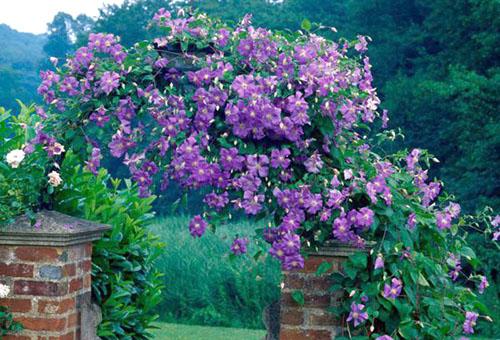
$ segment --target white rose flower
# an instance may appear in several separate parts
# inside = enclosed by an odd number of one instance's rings
[[[59,186],[62,182],[62,180],[58,172],[54,171],[53,171],[48,174],[49,179],[48,183],[54,187],[55,187]]]
[[[6,155],[6,160],[9,165],[13,168],[17,168],[21,162],[22,162],[25,157],[26,153],[22,150],[16,149],[17,150],[13,150]]]
[[[0,298],[4,298],[8,296],[10,292],[10,290],[9,286],[2,284],[0,284]]]

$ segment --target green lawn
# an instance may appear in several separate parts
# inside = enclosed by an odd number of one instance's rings
[[[227,328],[211,327],[186,325],[163,323],[157,323],[156,326],[160,328],[151,332],[156,336],[156,340],[236,340],[261,340],[265,335],[265,331],[248,329]],[[470,340],[500,340],[500,339],[478,338],[475,337]]]
[[[151,332],[156,335],[156,340],[236,340],[234,339],[243,340],[261,340],[265,335],[265,331],[259,330],[242,329],[232,328],[222,328],[174,324],[162,323],[158,323],[156,324],[160,329]]]

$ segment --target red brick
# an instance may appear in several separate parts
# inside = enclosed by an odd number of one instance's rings
[[[75,297],[70,299],[62,300],[39,300],[38,305],[38,312],[44,314],[63,314],[69,311],[75,310]]]
[[[281,295],[281,300],[280,302],[281,306],[288,307],[292,307],[299,308],[300,306],[294,299],[293,301],[292,294],[290,293],[286,293],[282,292]]]
[[[331,303],[331,296],[327,294],[323,295],[312,295],[306,294],[305,296],[304,307],[321,308],[326,308],[330,307]]]
[[[70,281],[69,288],[69,293],[73,293],[73,292],[81,290],[83,287],[83,280],[82,278],[78,278]]]
[[[319,314],[310,314],[309,317],[309,325],[312,326],[339,326],[342,322],[332,314],[324,312],[326,313],[321,315]]]
[[[83,272],[90,272],[92,263],[90,259],[79,263],[79,269]]]
[[[303,324],[304,319],[304,315],[302,311],[294,310],[287,310],[281,309],[280,316],[281,324],[288,325],[298,326]]]
[[[59,248],[37,247],[18,247],[15,252],[15,255],[17,259],[25,261],[40,262],[49,261],[53,261],[57,260],[62,253],[62,250]]]
[[[309,258],[305,259],[304,268],[295,270],[294,272],[309,273],[315,273],[317,269],[324,261],[332,264],[331,268],[327,271],[327,273],[334,272],[332,271],[338,270],[338,262],[336,258],[323,256],[310,256]]]
[[[305,284],[304,278],[299,276],[298,275],[289,273],[285,275],[284,288],[289,289],[303,289]]]
[[[69,261],[73,262],[74,261],[80,261],[84,259],[85,259],[85,251],[86,253],[85,247],[86,249],[85,245],[75,245],[77,246],[73,246],[67,250],[68,256]]]
[[[31,337],[20,335],[6,335],[1,339],[4,340],[31,340]]]
[[[331,303],[331,295],[327,294],[322,295],[312,294],[308,294],[306,293],[304,297],[304,307],[313,308],[325,308],[330,307]],[[292,297],[292,293],[281,293],[281,302],[282,306],[287,307],[291,307],[300,308],[300,306]]]
[[[8,264],[1,262],[0,263],[0,275],[4,276],[13,277],[33,277],[34,271],[34,265],[29,264],[17,263]]]
[[[68,320],[67,327],[70,328],[74,327],[79,326],[80,314],[78,313],[74,313],[68,316]]]
[[[321,276],[319,277],[310,277],[308,281],[306,283],[306,287],[308,290],[317,291],[329,291],[329,290],[333,284],[333,282],[329,277],[325,276]]]
[[[85,245],[85,254],[87,257],[91,257],[91,256],[93,252],[93,244],[90,242]]]
[[[19,321],[26,330],[41,331],[63,331],[66,327],[66,318],[49,318],[37,317],[39,318],[33,317],[20,317],[15,320]]]
[[[280,340],[331,340],[331,331],[323,330],[307,330],[289,329],[281,329],[280,334]]]
[[[76,267],[74,263],[70,263],[72,264],[68,264],[64,265],[63,270],[63,276],[66,277],[71,277],[76,275]]]
[[[20,295],[48,296],[61,296],[67,293],[68,288],[67,283],[59,282],[47,282],[31,281],[19,280],[14,283],[14,293]]]
[[[84,288],[90,288],[91,286],[91,274],[89,273],[85,275],[84,280]]]
[[[58,336],[39,336],[38,335],[37,340],[74,340],[75,338],[75,333],[73,332],[71,332],[64,335]]]
[[[11,312],[18,313],[26,313],[30,311],[31,311],[31,300],[29,299],[15,298],[7,298],[3,299],[0,299],[0,305],[3,306],[7,307],[11,309]]]
[[[11,260],[12,254],[13,253],[12,250],[14,248],[6,246],[2,246],[1,248],[0,246],[0,261],[7,261]]]

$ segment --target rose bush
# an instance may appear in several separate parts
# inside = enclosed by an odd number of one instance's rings
[[[50,205],[50,194],[54,193],[54,188],[60,185],[62,181],[58,172],[58,159],[65,148],[53,139],[50,146],[42,146],[38,144],[37,133],[42,127],[40,117],[32,113],[36,110],[32,107],[27,107],[21,103],[21,111],[18,115],[14,116],[0,108],[0,225],[5,225],[12,222],[14,217],[25,213],[31,216],[42,206]]]
[[[332,239],[362,247],[369,241],[376,243],[370,255],[356,254],[344,263],[345,274],[336,274],[337,288],[346,291],[342,308],[331,311],[345,318],[348,337],[387,339],[455,339],[461,333],[472,334],[476,321],[489,318],[487,309],[476,300],[487,285],[486,278],[474,272],[478,265],[474,252],[466,243],[468,220],[459,217],[460,206],[452,201],[453,196],[441,195],[442,183],[437,180],[429,181],[427,170],[434,158],[424,150],[402,151],[388,156],[383,149],[397,135],[392,131],[372,132],[372,126],[387,126],[387,112],[378,110],[380,102],[372,82],[370,61],[366,54],[368,37],[359,36],[357,41],[330,41],[311,31],[312,25],[304,20],[303,31],[290,34],[253,27],[248,15],[234,28],[199,13],[186,14],[181,10],[175,19],[168,11],[159,10],[152,23],[161,34],[155,41],[140,42],[129,51],[119,44],[119,38],[109,34],[90,34],[88,43],[55,70],[42,72],[43,82],[39,89],[48,106],[38,112],[48,118],[36,137],[47,149],[59,138],[85,160],[87,169],[97,174],[103,158],[113,157],[121,160],[138,186],[142,197],[149,197],[154,190],[165,190],[172,179],[189,190],[207,186],[214,190],[205,196],[206,213],[193,217],[188,230],[196,238],[232,218],[233,212],[241,211],[257,220],[269,216],[273,219],[268,228],[258,231],[272,246],[270,252],[288,270],[304,266],[304,249],[312,249]],[[236,254],[245,253],[247,240],[244,235],[236,235],[231,250]],[[487,232],[498,236],[498,219],[484,218]]]

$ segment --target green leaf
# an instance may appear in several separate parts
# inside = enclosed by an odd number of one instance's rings
[[[366,268],[367,266],[367,255],[363,253],[357,253],[350,256],[349,257],[350,260],[354,265],[355,266],[359,268]]]
[[[324,261],[318,266],[318,267],[315,273],[315,276],[320,276],[324,274],[330,269],[332,265],[330,262]]]
[[[480,310],[487,315],[490,315],[490,311],[488,309],[485,305],[478,301],[475,301],[474,303],[474,307]]]
[[[310,31],[310,30],[312,26],[310,21],[306,19],[303,19],[303,20],[301,24],[301,28],[306,31]]]
[[[350,264],[350,262],[344,260],[343,265],[344,270],[350,279],[355,279],[357,274],[357,269]]]
[[[301,306],[305,305],[304,304],[304,293],[301,291],[294,291],[292,294],[292,296],[293,300],[299,304]]]
[[[475,259],[476,257],[476,255],[474,251],[469,247],[464,247],[460,249],[459,254],[469,259]]]
[[[181,200],[180,198],[178,199],[172,203],[171,210],[172,213],[174,213],[177,209]]]
[[[263,252],[264,251],[260,250],[258,251],[257,251],[253,258],[254,258],[255,262],[256,261],[259,259]]]
[[[329,289],[329,291],[330,293],[344,289],[343,288],[343,286],[341,284],[337,283],[333,284]]]
[[[8,112],[1,114],[0,117],[0,122],[2,122],[11,117],[10,113]]]
[[[419,285],[426,286],[430,286],[429,283],[424,276],[420,273],[418,279],[418,281],[417,281]]]

